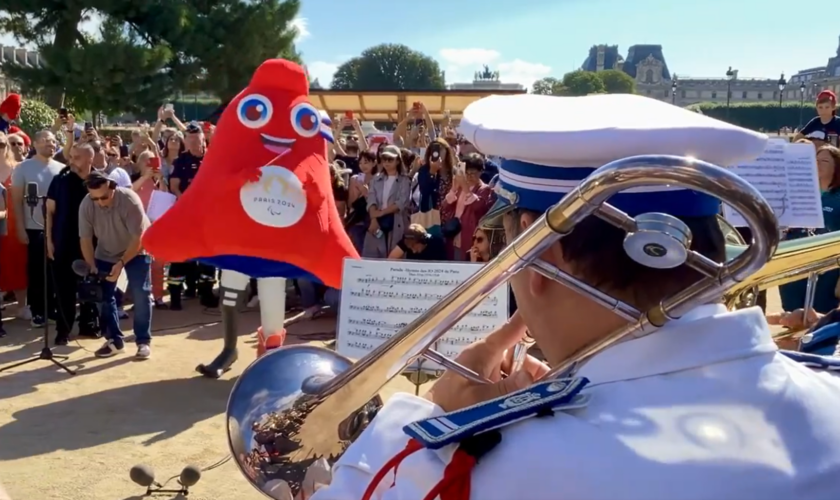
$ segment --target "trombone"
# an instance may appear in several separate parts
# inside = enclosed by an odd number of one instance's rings
[[[719,301],[723,295],[749,281],[751,275],[762,269],[776,250],[779,234],[776,219],[768,203],[753,186],[729,171],[695,159],[672,156],[650,155],[621,159],[599,168],[472,276],[393,337],[356,363],[333,351],[309,345],[290,346],[274,350],[252,363],[241,375],[232,389],[227,408],[228,440],[234,460],[255,487],[268,497],[275,482],[284,480],[296,495],[308,467],[321,457],[332,464],[360,434],[383,404],[377,393],[421,355],[473,381],[484,381],[479,375],[430,349],[433,344],[475,306],[518,271],[530,268],[553,279],[600,304],[627,320],[628,324],[595,343],[584,348],[552,369],[549,376],[565,374],[592,356],[621,340],[646,336],[699,305]],[[636,261],[652,267],[667,268],[682,264],[690,266],[704,277],[647,311],[641,311],[602,292],[538,257],[588,216],[596,216],[627,232],[624,246]],[[753,240],[725,263],[718,263],[690,250],[691,232],[679,219],[659,213],[643,214],[633,218],[605,202],[614,194],[628,189],[653,185],[676,186],[702,192],[722,200],[742,215],[751,229]],[[271,450],[263,452],[255,448],[255,442]]]

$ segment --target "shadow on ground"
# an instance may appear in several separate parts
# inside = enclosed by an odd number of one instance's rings
[[[157,434],[142,444],[148,445],[171,438],[191,428],[193,424],[224,412],[227,398],[236,379],[209,380],[198,377],[151,382],[116,388],[19,411],[13,414],[14,421],[0,427],[0,460],[12,460],[40,455],[58,450],[79,450],[138,435]]]

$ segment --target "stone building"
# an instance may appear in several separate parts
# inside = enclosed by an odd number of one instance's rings
[[[0,46],[0,64],[8,62],[34,67],[41,67],[42,61],[38,52],[33,51],[22,48],[18,48],[10,46]],[[2,70],[0,70],[0,102],[10,93],[18,91],[18,87],[16,83],[2,74]]]
[[[789,84],[785,91],[785,100],[795,100],[814,101],[819,92],[826,89],[834,91],[836,94],[840,94],[840,40],[838,40],[838,45],[833,56],[829,57],[825,66],[805,69],[801,70],[791,77]]]
[[[617,45],[597,45],[592,47],[581,69],[588,71],[600,71],[614,69],[622,71],[635,79],[638,93],[684,106],[700,102],[727,102],[727,92],[730,92],[730,103],[749,102],[777,102],[779,98],[778,78],[740,78],[737,69],[733,69],[727,78],[727,70],[722,68],[721,77],[689,77],[672,74],[665,59],[661,45],[634,45],[629,48],[626,59],[621,57]],[[674,92],[674,81],[676,85]]]
[[[482,71],[475,72],[473,81],[469,83],[452,83],[446,87],[450,90],[525,90],[523,85],[516,83],[505,83],[500,81],[500,76],[498,71],[491,71],[489,67],[485,65]]]

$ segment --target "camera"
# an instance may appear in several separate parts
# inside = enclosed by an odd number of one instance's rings
[[[84,303],[101,303],[103,300],[103,293],[102,278],[96,275],[89,274],[81,279],[78,286],[77,291],[79,302]]]

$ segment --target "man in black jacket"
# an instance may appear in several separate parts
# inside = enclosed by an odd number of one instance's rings
[[[51,262],[51,277],[56,293],[58,309],[56,345],[67,345],[75,320],[77,288],[80,278],[73,272],[72,263],[76,260],[82,259],[79,237],[79,207],[82,201],[88,194],[84,181],[90,173],[95,152],[89,144],[76,143],[70,151],[70,166],[66,167],[52,180],[47,195],[47,217],[46,228],[48,251]],[[80,308],[79,321],[79,336],[99,338],[98,317],[95,304],[83,303]]]

